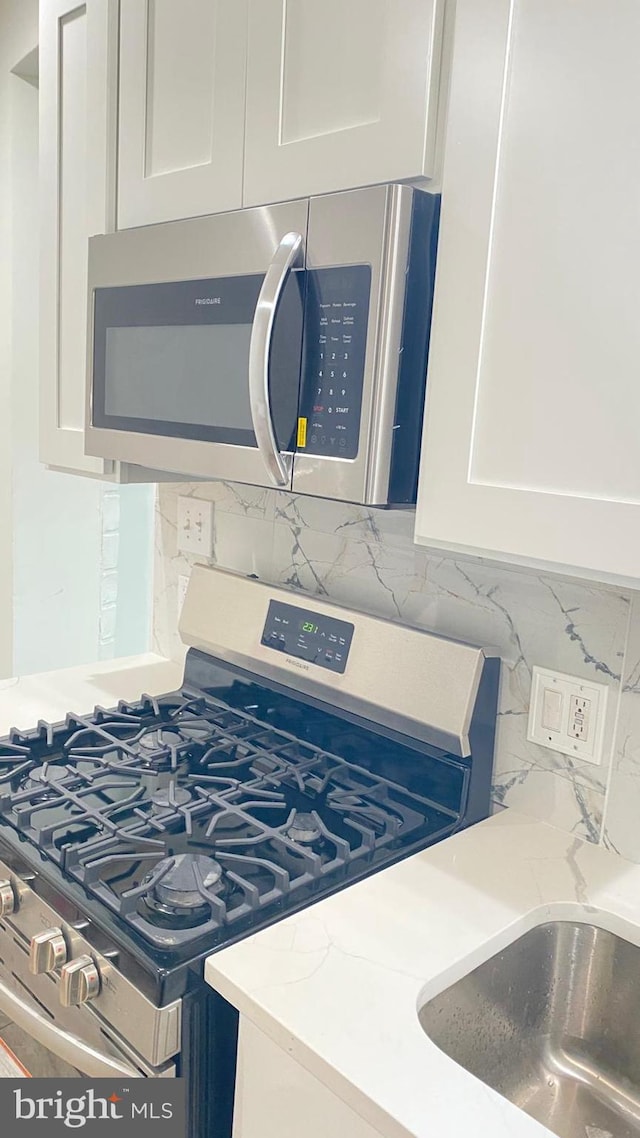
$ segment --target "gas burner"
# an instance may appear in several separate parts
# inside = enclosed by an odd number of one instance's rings
[[[304,895],[361,875],[416,840],[452,829],[458,816],[434,806],[384,775],[401,769],[400,761],[370,760],[368,737],[361,751],[371,770],[279,727],[286,715],[249,689],[231,687],[241,705],[229,705],[213,694],[199,700],[177,694],[119,704],[116,710],[95,709],[92,716],[69,715],[60,725],[41,724],[31,733],[14,733],[0,745],[0,820],[6,833],[10,827],[85,889],[92,901],[105,903],[115,916],[157,949],[184,947],[206,937],[213,948],[234,930],[258,925],[269,913],[289,909]],[[340,748],[341,736],[333,723],[331,745]],[[353,727],[349,726],[345,747],[353,750]]]
[[[210,917],[211,907],[206,893],[214,895],[223,890],[223,871],[219,863],[211,857],[186,853],[162,859],[144,879],[142,885],[150,887],[142,903],[152,914],[152,919],[161,925],[174,928],[192,928],[204,922]]]
[[[151,800],[154,806],[161,808],[176,808],[185,805],[192,800],[192,796],[189,790],[176,784],[174,779],[166,786],[159,787],[151,793]]]
[[[207,719],[200,717],[189,718],[180,713],[169,727],[163,730],[178,733],[183,741],[203,742],[209,739],[212,733],[212,725]]]
[[[140,753],[141,757],[154,755],[167,748],[176,747],[185,741],[181,731],[173,727],[153,727],[145,733],[136,741],[135,746]]]
[[[69,771],[66,765],[58,765],[50,763],[46,763],[33,767],[28,773],[28,781],[34,783],[46,785],[62,781],[69,775]]]
[[[322,833],[318,820],[318,815],[314,812],[303,812],[297,811],[291,821],[287,826],[284,832],[291,841],[304,845],[311,845],[321,839]]]

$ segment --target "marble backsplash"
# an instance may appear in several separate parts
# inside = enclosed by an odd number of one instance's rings
[[[640,857],[640,687],[640,597],[631,591],[422,549],[413,545],[413,514],[408,511],[384,512],[227,483],[161,484],[158,492],[155,544],[154,649],[173,658],[184,653],[177,630],[178,578],[189,573],[194,559],[177,552],[177,494],[214,500],[214,563],[312,594],[325,596],[386,617],[497,648],[503,660],[494,780],[495,804],[513,806],[579,836],[604,844],[636,862]],[[536,664],[604,683],[610,687],[603,763],[597,767],[544,749],[525,739],[532,668]]]

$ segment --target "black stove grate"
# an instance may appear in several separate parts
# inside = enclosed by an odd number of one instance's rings
[[[0,813],[2,818],[149,943],[160,949],[183,946],[203,937],[219,942],[258,914],[292,905],[304,893],[309,899],[360,875],[383,855],[420,838],[451,831],[459,814],[257,716],[255,708],[234,708],[218,698],[177,694],[158,698],[143,696],[139,704],[121,702],[115,711],[96,708],[92,717],[69,715],[63,725],[40,724],[33,733],[14,732],[0,748]]]

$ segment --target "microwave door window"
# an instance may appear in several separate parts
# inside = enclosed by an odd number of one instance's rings
[[[94,427],[256,448],[250,408],[248,365],[253,318],[263,277],[262,273],[247,276],[169,283],[102,288],[95,291],[94,328],[93,423]],[[285,289],[276,316],[270,362],[272,408],[277,441],[282,451],[291,449],[297,417],[302,343],[304,272],[293,273]]]
[[[107,416],[127,419],[152,420],[158,424],[198,424],[204,427],[248,431],[252,429],[247,380],[251,324],[211,324],[107,328],[106,333],[106,366],[105,409]]]

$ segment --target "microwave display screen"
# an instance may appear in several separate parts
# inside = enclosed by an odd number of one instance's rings
[[[251,430],[251,415],[247,380],[251,324],[218,324],[183,325],[125,326],[106,328],[106,361],[105,410],[107,415],[172,423],[197,423],[205,426]]]

